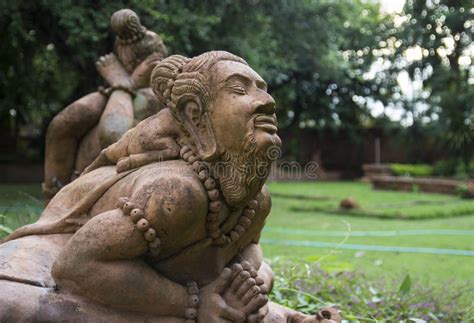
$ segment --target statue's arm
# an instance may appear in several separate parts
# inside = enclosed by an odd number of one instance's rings
[[[86,223],[70,240],[56,260],[52,270],[53,277],[60,288],[79,294],[100,303],[126,310],[140,311],[163,316],[184,317],[188,304],[188,295],[185,287],[172,281],[161,275],[139,258],[148,251],[148,243],[143,234],[132,221],[129,217],[124,216],[118,209],[97,215]]]

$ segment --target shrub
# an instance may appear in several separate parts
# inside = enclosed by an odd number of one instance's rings
[[[401,164],[393,163],[395,164],[390,164],[391,171],[397,176],[412,176],[416,177],[427,176],[431,176],[433,173],[433,167],[429,165],[423,164]]]
[[[467,165],[467,169],[465,164],[460,162],[457,166],[456,169],[455,174],[454,176],[460,179],[474,178],[474,161],[472,161]]]
[[[474,178],[474,161],[471,161],[468,165],[467,169],[463,162],[457,159],[448,159],[446,160],[442,160],[435,163],[433,169],[433,175],[438,176],[446,176],[460,178],[458,179]]]
[[[446,160],[441,160],[435,163],[433,167],[433,175],[438,176],[454,176],[459,163],[456,159],[448,159]]]

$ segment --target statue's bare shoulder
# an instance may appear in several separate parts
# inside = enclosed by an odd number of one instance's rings
[[[205,189],[190,165],[182,161],[177,160],[157,163],[144,167],[140,176],[136,181],[135,187],[129,199],[142,208],[145,218],[150,222],[150,226],[154,228],[162,242],[162,248],[161,255],[166,255],[179,249],[206,236],[205,219],[207,214],[208,200]]]

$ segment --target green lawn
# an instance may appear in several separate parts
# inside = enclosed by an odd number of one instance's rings
[[[349,270],[363,273],[369,281],[381,281],[398,286],[407,273],[411,276],[414,284],[423,284],[439,291],[448,286],[451,290],[461,286],[463,303],[468,307],[474,297],[473,289],[474,281],[474,201],[462,200],[455,196],[432,194],[383,191],[373,191],[368,184],[353,182],[325,182],[279,183],[271,182],[268,187],[273,194],[273,206],[262,239],[265,257],[270,258],[302,259],[307,262],[320,262],[321,267],[327,270]],[[0,214],[6,215],[0,223],[10,227],[16,227],[21,223],[33,221],[39,213],[43,204],[39,185],[0,185]],[[341,198],[354,197],[362,207],[355,211],[341,211],[338,206]],[[388,251],[374,251],[370,248],[388,248]],[[467,255],[452,255],[457,251],[463,252]]]
[[[35,221],[39,214],[40,214],[44,204],[40,184],[19,185],[9,184],[2,184],[0,187],[0,225],[13,229],[19,226]],[[4,231],[0,230],[0,236],[5,235]]]
[[[274,193],[272,211],[267,223],[266,231],[262,234],[263,242],[270,240],[271,243],[263,243],[265,256],[270,258],[280,256],[311,261],[325,257],[321,261],[322,268],[349,269],[362,272],[370,279],[382,278],[399,283],[408,272],[416,283],[427,284],[440,288],[446,285],[455,286],[474,286],[474,201],[462,200],[454,196],[434,194],[394,192],[388,191],[373,191],[369,184],[350,182],[306,182],[304,183],[269,183],[270,192]],[[356,249],[342,249],[330,247],[300,246],[289,246],[280,244],[286,240],[291,244],[295,241],[323,242],[336,244],[341,243],[343,247],[353,247]],[[353,197],[360,203],[361,209],[355,213],[348,211],[343,212],[338,210],[339,201],[346,197]],[[377,251],[357,250],[360,245],[363,250],[367,246],[381,246],[413,248],[422,253],[410,253],[405,251]],[[471,256],[426,253],[418,248],[434,248],[429,252],[448,252],[452,250],[461,250],[470,251]],[[363,213],[368,211],[380,214],[389,213],[392,218],[373,217]],[[461,216],[451,216],[450,211],[465,214]],[[315,199],[303,199],[301,195],[314,197]],[[431,213],[446,217],[432,218]],[[291,199],[288,194],[300,195]],[[474,293],[465,297],[474,299]],[[399,219],[393,218],[398,213]]]

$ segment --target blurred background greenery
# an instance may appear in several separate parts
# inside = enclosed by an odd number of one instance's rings
[[[17,1],[0,0],[0,164],[4,172],[10,172],[6,166],[26,164],[19,172],[34,185],[0,185],[0,236],[39,217],[43,205],[37,173],[41,173],[46,129],[53,116],[68,104],[92,91],[102,84],[94,65],[97,58],[111,51],[113,43],[109,20],[114,11],[127,7],[137,12],[145,26],[160,34],[171,53],[193,56],[215,48],[239,54],[268,81],[270,93],[277,99],[279,124],[284,142],[283,159],[304,163],[316,160],[324,170],[337,170],[353,176],[362,174],[362,164],[376,161],[387,163],[392,176],[446,176],[464,179],[474,177],[474,47],[472,43],[474,28],[473,0],[257,0],[117,1],[51,0]],[[269,186],[273,195],[274,206],[262,239],[264,249],[279,277],[271,298],[308,313],[325,304],[339,304],[346,318],[356,321],[398,320],[469,321],[474,317],[473,289],[474,202],[455,196],[421,193],[414,184],[412,192],[374,192],[367,183],[351,182],[313,183],[272,182]],[[340,209],[340,200],[352,196],[359,205],[353,209]],[[378,161],[374,151],[378,141],[382,157]]]
[[[345,147],[357,147],[355,154],[361,154],[361,144],[369,137],[388,137],[391,143],[403,148],[404,154],[390,161],[433,163],[440,159],[449,159],[467,172],[474,149],[474,83],[472,62],[474,51],[472,43],[474,9],[472,0],[444,1],[435,0],[381,1],[282,0],[116,1],[77,1],[63,0],[9,1],[1,0],[0,5],[0,112],[2,141],[0,162],[37,162],[42,160],[44,136],[48,123],[57,112],[76,99],[96,89],[101,83],[93,64],[99,56],[112,51],[113,41],[109,21],[111,14],[120,8],[129,7],[138,13],[144,25],[160,34],[172,54],[195,55],[213,49],[222,49],[241,55],[268,81],[270,91],[278,101],[278,115],[285,142],[284,156],[303,162],[314,159],[314,147],[305,150],[308,142],[300,139],[305,133],[314,141],[344,143]],[[363,161],[349,166],[360,168]]]

